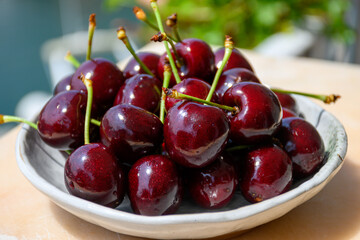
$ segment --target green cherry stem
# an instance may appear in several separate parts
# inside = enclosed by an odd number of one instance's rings
[[[68,51],[65,56],[64,59],[70,63],[77,69],[81,64],[71,53],[72,52]]]
[[[102,122],[95,119],[91,118],[90,121],[91,123],[99,127],[100,127],[101,123]]]
[[[38,129],[37,126],[38,125],[34,123],[19,117],[7,115],[1,115],[0,113],[0,124],[8,123],[12,122],[16,122],[28,124],[28,125],[36,130]]]
[[[159,32],[153,36],[150,40],[155,42],[159,42],[168,41],[168,42],[173,50],[174,55],[176,60],[176,64],[179,68],[183,65],[183,61],[182,60],[178,54],[178,53],[174,44],[172,40],[170,40],[166,34],[167,33],[163,33]]]
[[[170,66],[168,61],[166,61],[164,67],[164,76],[163,85],[163,89],[167,89],[168,88],[171,76],[171,66]],[[162,123],[164,123],[165,113],[165,104],[166,96],[165,91],[162,91],[161,105],[160,108],[160,119]]]
[[[90,131],[89,131],[91,119],[91,112],[93,96],[93,91],[92,82],[91,80],[86,78],[82,73],[81,75],[81,79],[84,84],[85,84],[87,91],[87,102],[85,118],[84,127],[84,144],[89,144],[90,142]]]
[[[164,43],[169,60],[171,67],[177,84],[181,82],[181,80],[177,70],[174,59],[173,58],[168,45],[168,41],[164,41]],[[160,13],[158,7],[157,0],[150,0],[150,3],[153,10],[161,33],[166,35],[161,19]]]
[[[246,149],[252,146],[253,145],[238,145],[240,146],[236,146],[225,149],[227,152],[231,152],[241,150]]]
[[[144,71],[148,74],[154,77],[155,76],[151,71],[141,60],[137,55],[134,50],[130,43],[126,34],[126,31],[124,27],[119,27],[117,31],[117,35],[118,39],[122,41],[125,45],[134,58],[139,64]]]
[[[93,39],[94,31],[96,27],[96,21],[95,17],[96,15],[94,13],[90,15],[89,19],[88,36],[88,47],[87,51],[86,60],[90,60],[91,58],[92,41]]]
[[[158,27],[147,19],[146,13],[140,8],[136,6],[134,7],[133,8],[133,12],[135,15],[137,19],[142,21],[152,28],[157,31],[160,31]],[[169,35],[168,36],[171,40],[176,41],[174,38]]]
[[[221,63],[221,65],[218,69],[215,75],[214,80],[212,84],[211,88],[207,96],[206,100],[209,101],[210,101],[214,93],[220,77],[222,73],[224,68],[230,57],[233,49],[234,48],[232,39],[230,36],[226,35],[225,38],[225,42],[224,47],[225,45],[225,51],[223,59]]]
[[[178,42],[182,42],[181,39],[181,38],[178,31],[177,24],[177,13],[175,13],[171,15],[167,18],[166,23],[167,26],[172,28],[174,34],[177,41]]]
[[[165,92],[166,96],[177,99],[180,99],[192,101],[206,104],[208,105],[217,107],[231,112],[235,113],[239,111],[239,108],[235,106],[236,107],[232,107],[224,105],[219,104],[202,99],[198,98],[188,95],[180,93],[177,90],[166,88],[162,90]]]
[[[342,96],[334,94],[326,95],[316,94],[300,92],[294,91],[286,90],[275,88],[271,88],[271,89],[273,92],[289,94],[293,94],[305,96],[316,99],[320,100],[327,104],[333,103],[337,102],[335,101],[341,97]]]

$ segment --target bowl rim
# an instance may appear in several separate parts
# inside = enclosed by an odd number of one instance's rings
[[[328,112],[307,98],[299,96],[295,96],[296,100],[306,101],[309,104],[314,104],[318,110],[326,112],[334,121],[336,129],[336,136],[338,137],[333,150],[335,154],[330,159],[330,155],[327,161],[319,170],[319,171],[310,178],[296,187],[280,195],[261,202],[240,207],[230,210],[226,210],[214,212],[195,213],[177,214],[161,216],[144,216],[126,212],[119,210],[106,207],[71,195],[57,188],[38,175],[34,169],[29,163],[27,157],[22,154],[22,142],[29,130],[30,126],[23,125],[18,134],[16,142],[16,159],[18,166],[23,174],[35,187],[46,195],[53,201],[60,204],[70,206],[84,212],[91,212],[93,215],[104,218],[109,218],[113,220],[146,225],[166,225],[188,223],[211,223],[232,221],[246,218],[276,207],[289,201],[305,193],[310,189],[314,188],[333,176],[342,165],[347,151],[348,144],[346,132],[343,126],[334,115]]]

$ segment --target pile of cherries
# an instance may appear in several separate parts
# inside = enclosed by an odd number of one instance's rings
[[[43,141],[54,148],[71,153],[66,161],[64,172],[65,184],[70,194],[109,207],[118,207],[127,193],[134,213],[145,215],[161,215],[175,213],[181,204],[184,194],[188,195],[201,207],[213,209],[220,208],[228,204],[238,189],[249,202],[255,203],[274,197],[288,190],[293,181],[311,175],[320,168],[324,158],[324,144],[319,134],[312,125],[300,117],[296,102],[289,94],[275,93],[259,81],[249,63],[239,51],[233,48],[231,38],[227,37],[224,47],[213,52],[207,43],[198,39],[176,39],[165,33],[159,24],[160,33],[152,40],[163,41],[168,51],[161,56],[148,52],[137,53],[122,71],[114,64],[106,59],[90,57],[91,43],[90,38],[87,60],[78,66],[74,74],[63,79],[55,88],[54,95],[42,109],[37,124],[33,124]],[[117,36],[130,48],[124,29],[120,28]],[[135,12],[139,19],[148,21],[142,11],[136,8]],[[95,21],[93,14],[90,18],[89,33],[93,33]],[[2,122],[11,121],[10,116],[1,116]],[[157,15],[157,6],[154,0],[150,2]],[[169,26],[177,24],[173,15],[171,19]]]

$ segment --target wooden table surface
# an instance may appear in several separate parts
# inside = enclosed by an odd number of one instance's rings
[[[348,151],[343,167],[330,183],[316,196],[279,219],[253,229],[244,234],[230,239],[356,239],[360,239],[360,105],[358,97],[360,97],[360,66],[343,64],[307,59],[275,59],[270,57],[260,56],[250,52],[245,52],[262,82],[281,88],[318,93],[337,93],[343,97],[334,105],[319,104],[332,113],[343,123],[347,132],[349,142]],[[52,202],[29,183],[21,173],[16,164],[15,155],[15,141],[19,128],[15,128],[0,139],[0,239],[119,239],[124,240],[141,239],[115,233],[84,221],[63,210]]]

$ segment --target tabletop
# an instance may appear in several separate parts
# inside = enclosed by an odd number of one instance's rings
[[[302,239],[360,239],[360,117],[360,105],[357,99],[360,88],[360,66],[301,58],[275,58],[262,56],[246,51],[246,55],[252,64],[259,78],[264,83],[285,89],[327,94],[333,93],[340,94],[341,98],[336,104],[328,105],[317,102],[327,110],[335,115],[343,124],[347,132],[349,141],[348,150],[343,167],[330,183],[316,196],[279,219],[250,230],[238,236],[222,236],[215,239]],[[115,233],[87,222],[67,212],[56,205],[31,185],[21,173],[16,164],[15,155],[15,143],[17,134],[20,128],[19,126],[0,138],[0,239],[109,239],[134,240],[138,238]]]

